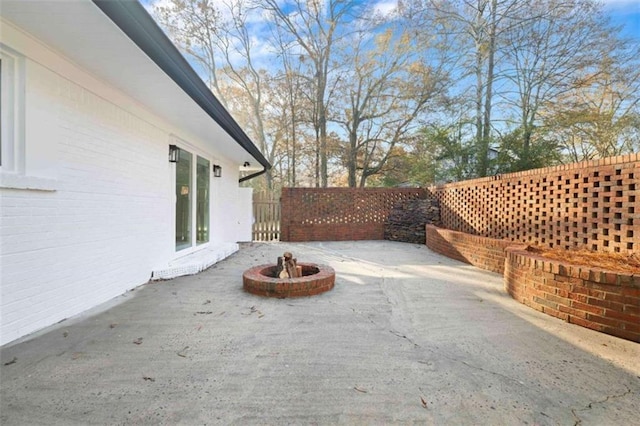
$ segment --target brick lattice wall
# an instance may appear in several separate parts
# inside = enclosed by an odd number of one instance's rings
[[[405,200],[426,197],[426,189],[413,188],[283,188],[281,199],[281,241],[299,242],[306,241],[382,240],[384,236],[384,223],[394,205]]]
[[[584,249],[595,251],[629,253],[640,250],[640,153],[622,156],[465,181],[429,188],[440,201],[442,227],[449,229],[492,238],[503,239],[553,248]]]

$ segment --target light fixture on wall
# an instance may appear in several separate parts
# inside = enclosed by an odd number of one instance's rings
[[[245,161],[243,165],[245,167],[249,167],[250,165],[251,164],[247,161]]]
[[[213,171],[214,177],[221,177],[222,169],[223,168],[219,165],[214,164],[213,167]]]
[[[180,149],[175,145],[169,145],[169,162],[173,163],[177,163],[179,159],[179,153]]]

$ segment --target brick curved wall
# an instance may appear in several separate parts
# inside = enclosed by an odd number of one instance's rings
[[[520,248],[508,247],[504,275],[505,288],[513,298],[532,308],[571,323],[636,342],[640,342],[640,275],[625,274],[588,267],[563,264],[562,262],[550,260]]]
[[[309,273],[301,277],[293,278],[276,278],[265,275],[267,271],[270,273],[275,269],[275,265],[266,264],[251,268],[243,273],[243,286],[244,290],[250,293],[261,296],[281,298],[310,296],[319,294],[333,289],[335,282],[335,270],[329,266],[303,263],[298,263],[302,268],[304,274]],[[313,273],[314,268],[317,272]]]
[[[514,299],[532,308],[571,323],[633,341],[640,342],[640,275],[626,274],[583,266],[569,265],[562,262],[548,259],[526,250],[526,244],[519,244],[506,240],[499,240],[426,225],[426,244],[430,249],[446,256],[471,264],[480,268],[503,274],[505,289]]]
[[[511,241],[478,236],[456,231],[440,228],[433,225],[426,225],[426,243],[427,247],[436,252],[457,260],[468,263],[483,269],[502,274],[504,270],[505,258],[505,249],[510,245],[518,244]]]

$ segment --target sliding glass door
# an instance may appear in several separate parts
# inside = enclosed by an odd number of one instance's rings
[[[197,245],[209,242],[210,180],[210,162],[204,158],[197,156],[195,162],[193,154],[181,148],[176,166],[175,190],[176,194],[175,227],[175,245],[176,251],[187,249]],[[191,225],[195,222],[195,228]]]
[[[198,245],[205,243],[209,241],[209,203],[210,165],[210,161],[198,156],[197,161],[196,175],[197,179],[197,195],[196,206],[197,210],[196,221],[196,226],[197,232],[196,241]]]
[[[176,169],[176,228],[175,232],[176,242],[176,251],[191,247],[191,208],[192,154],[182,149],[179,152],[179,157]]]

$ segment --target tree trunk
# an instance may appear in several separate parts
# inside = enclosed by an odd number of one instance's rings
[[[291,186],[294,187],[296,186],[296,123],[295,108],[295,104],[292,100],[291,107],[291,118],[292,122],[291,133],[292,146],[291,165],[291,175],[292,177],[291,182]]]
[[[320,144],[319,127],[315,125],[315,133],[316,135],[315,140],[316,144],[315,151],[315,187],[320,187],[320,148],[321,142]]]
[[[482,132],[483,149],[485,149],[485,159],[484,174],[481,176],[486,176],[489,170],[489,160],[488,156],[490,143],[492,99],[492,88],[494,77],[494,66],[496,43],[496,34],[497,18],[496,16],[497,0],[492,0],[491,7],[491,18],[489,34],[489,45],[487,55],[487,70],[485,96],[484,115],[484,120]]]
[[[318,75],[318,80],[317,99],[316,99],[319,115],[318,114],[319,135],[320,139],[319,141],[320,173],[321,187],[326,189],[328,177],[327,162],[327,127],[326,106],[324,100],[324,96],[326,88],[326,74]]]
[[[357,153],[356,149],[357,139],[357,135],[350,131],[349,140],[349,144],[347,156],[348,182],[348,186],[355,189],[356,185],[357,159]]]
[[[483,49],[483,38],[482,33],[483,21],[482,17],[483,13],[482,0],[478,0],[478,6],[475,25],[476,61],[476,98],[475,100],[476,108],[476,175],[479,177],[486,175],[487,149],[483,135],[483,97],[484,92],[483,71],[484,60]]]

